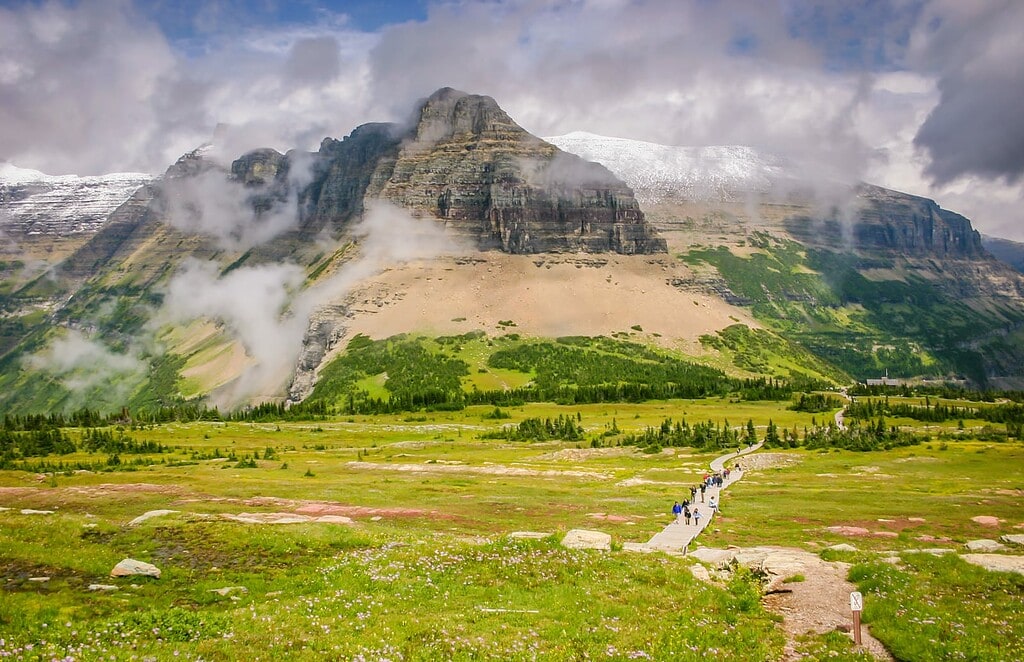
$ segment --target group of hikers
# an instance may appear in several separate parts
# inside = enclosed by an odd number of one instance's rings
[[[701,503],[705,503],[705,496],[708,488],[713,487],[721,488],[728,479],[732,470],[726,466],[722,471],[704,475],[702,480],[698,485],[690,487],[690,499],[684,498],[682,502],[676,501],[671,509],[677,524],[684,523],[689,526],[691,522],[699,527],[704,516],[696,506],[696,498],[699,491]],[[713,495],[706,502],[709,510],[720,512],[719,505]],[[734,470],[739,471],[741,466],[737,463]]]

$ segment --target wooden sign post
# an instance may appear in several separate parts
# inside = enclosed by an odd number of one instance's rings
[[[863,606],[863,598],[861,592],[851,592],[850,597],[850,606],[853,613],[853,627],[854,641],[855,645],[860,646],[862,642],[861,639],[861,623],[860,619]]]

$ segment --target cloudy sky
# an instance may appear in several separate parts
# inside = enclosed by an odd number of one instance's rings
[[[316,148],[323,136],[341,137],[362,122],[405,119],[416,101],[442,85],[493,96],[522,126],[541,136],[578,130],[676,145],[745,144],[805,163],[818,170],[935,198],[944,207],[967,214],[983,232],[1024,240],[1024,2],[1013,0],[430,0],[325,2],[272,0],[90,0],[42,2],[0,0],[0,159],[51,173],[93,174],[121,170],[160,172],[183,153],[210,139],[221,123],[220,143],[234,155],[253,146]]]

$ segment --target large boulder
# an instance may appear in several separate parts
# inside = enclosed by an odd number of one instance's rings
[[[133,559],[127,558],[117,564],[110,572],[110,576],[115,577],[140,576],[147,576],[159,579],[161,576],[161,570],[155,566],[151,564]]]
[[[967,549],[973,552],[996,552],[1006,549],[1005,545],[1002,544],[997,541],[989,539],[980,539],[978,540],[973,540],[966,543]]]

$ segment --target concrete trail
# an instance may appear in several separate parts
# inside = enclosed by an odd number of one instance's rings
[[[742,478],[744,471],[732,471],[728,480],[724,482],[722,488],[709,487],[704,496],[704,502],[700,501],[700,492],[698,491],[695,504],[691,504],[691,511],[699,510],[702,516],[699,526],[692,521],[688,526],[683,521],[670,523],[664,530],[654,535],[645,545],[648,549],[673,552],[685,552],[687,547],[692,541],[712,520],[714,512],[708,507],[708,503],[713,496],[717,504],[721,503],[720,492],[736,481]],[[727,462],[744,455],[754,452],[762,447],[762,442],[735,453],[730,453],[714,459],[709,465],[712,472],[722,471]]]

